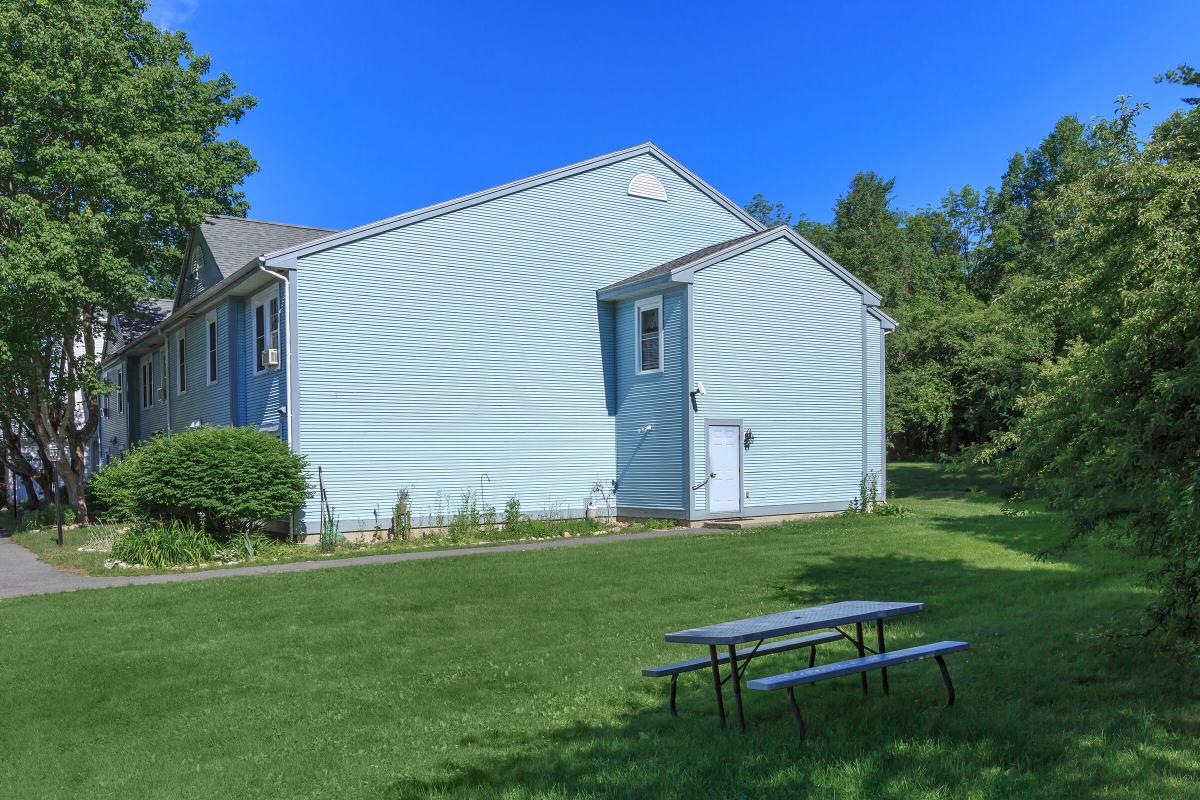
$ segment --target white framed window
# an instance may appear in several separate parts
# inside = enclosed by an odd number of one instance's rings
[[[123,369],[118,368],[116,372],[116,384],[117,390],[116,394],[117,402],[117,414],[119,415],[123,414],[124,408],[124,390]]]
[[[217,384],[218,379],[218,355],[217,332],[217,321],[215,313],[209,313],[206,317],[206,357],[207,385]]]
[[[141,360],[140,365],[141,408],[146,409],[151,408],[154,403],[154,355],[148,355]]]
[[[254,353],[255,375],[269,368],[267,357],[268,348],[279,352],[279,303],[277,291],[273,289],[255,298],[253,304],[252,329]]]
[[[662,296],[656,296],[639,300],[635,304],[635,354],[636,374],[640,375],[661,372],[663,368],[663,345]]]
[[[177,358],[176,362],[177,380],[177,395],[182,395],[186,393],[186,349],[185,334],[182,330],[176,337],[176,346]]]

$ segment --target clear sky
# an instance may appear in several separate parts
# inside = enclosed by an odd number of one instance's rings
[[[897,180],[897,203],[908,210],[935,203],[950,186],[995,184],[1013,152],[1036,144],[1063,114],[1108,116],[1115,96],[1126,93],[1151,103],[1150,122],[1179,106],[1180,87],[1153,84],[1152,76],[1184,60],[1200,67],[1200,2],[1136,2],[850,3],[708,4],[369,2],[362,0],[157,0],[149,15],[160,25],[187,30],[191,41],[260,103],[232,133],[250,146],[263,168],[245,186],[254,218],[345,228],[454,197],[651,139],[739,204],[758,192],[822,221],[855,171],[870,169]]]

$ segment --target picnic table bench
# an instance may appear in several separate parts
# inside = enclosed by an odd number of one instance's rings
[[[808,636],[764,644],[760,642],[755,647],[741,649],[736,652],[736,658],[743,663],[738,675],[741,675],[752,658],[792,651],[806,647],[810,649],[809,658],[809,667],[814,667],[817,645],[833,642],[844,638],[840,632],[823,632]],[[672,714],[677,716],[676,700],[678,675],[688,672],[705,669],[711,666],[712,660],[706,656],[671,663],[642,670],[642,675],[648,677],[670,677],[669,707]],[[729,654],[717,653],[717,665],[727,664],[730,659]]]
[[[720,727],[726,727],[722,686],[727,680],[732,683],[739,727],[744,732],[746,728],[741,692],[742,677],[754,657],[810,647],[809,664],[807,668],[749,681],[746,688],[761,691],[786,690],[792,715],[802,739],[807,732],[794,693],[794,687],[852,674],[860,674],[862,691],[868,692],[867,671],[881,671],[883,693],[890,694],[888,667],[933,657],[937,662],[948,693],[948,705],[953,705],[956,694],[943,656],[968,648],[967,642],[945,641],[887,652],[884,634],[884,619],[919,612],[925,604],[870,601],[845,601],[667,633],[666,641],[708,645],[709,658],[696,658],[642,670],[647,677],[671,677],[670,711],[675,715],[676,681],[680,673],[711,667]],[[849,640],[857,649],[857,658],[815,666],[816,645],[842,640]],[[876,648],[867,647],[864,639],[863,622],[876,622]],[[822,629],[826,632],[780,642],[766,643],[771,638]],[[722,679],[721,665],[730,664],[730,674]],[[853,636],[841,628],[851,623],[855,626]],[[757,642],[753,647],[738,649],[736,645]],[[727,653],[720,653],[717,647],[726,647]]]

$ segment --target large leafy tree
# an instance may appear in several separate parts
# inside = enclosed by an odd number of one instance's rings
[[[98,344],[111,315],[128,311],[137,299],[169,292],[187,230],[211,212],[244,213],[246,205],[238,186],[257,167],[245,145],[218,137],[224,127],[239,120],[256,101],[236,93],[233,81],[224,72],[209,78],[209,57],[196,54],[184,34],[161,31],[144,18],[147,3],[137,0],[1,0],[0,7],[0,418],[43,458],[51,457],[80,516],[87,516],[83,489],[86,448],[98,424],[99,398],[107,390],[97,372]]]
[[[1148,141],[1140,141],[1134,126],[1139,107],[1121,104],[1114,121],[1093,126],[1092,139],[1102,156],[1096,167],[1060,189],[1052,210],[1064,223],[1054,236],[1061,269],[1058,295],[1075,332],[1062,357],[1044,367],[1035,391],[1023,400],[1022,412],[1006,442],[1013,447],[1008,465],[1014,478],[1043,492],[1071,513],[1078,534],[1104,533],[1126,540],[1156,560],[1150,581],[1162,591],[1153,610],[1154,623],[1195,648],[1200,640],[1200,366],[1200,107],[1175,113],[1156,128]]]

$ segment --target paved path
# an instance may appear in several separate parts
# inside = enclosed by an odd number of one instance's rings
[[[0,538],[0,598],[86,589],[145,584],[152,584],[305,571],[495,553],[516,552],[697,534],[731,533],[725,530],[700,528],[696,529],[679,529],[599,536],[585,536],[534,542],[421,551],[274,564],[257,566],[153,575],[104,577],[79,575],[62,571],[39,560],[32,552],[7,538]]]

